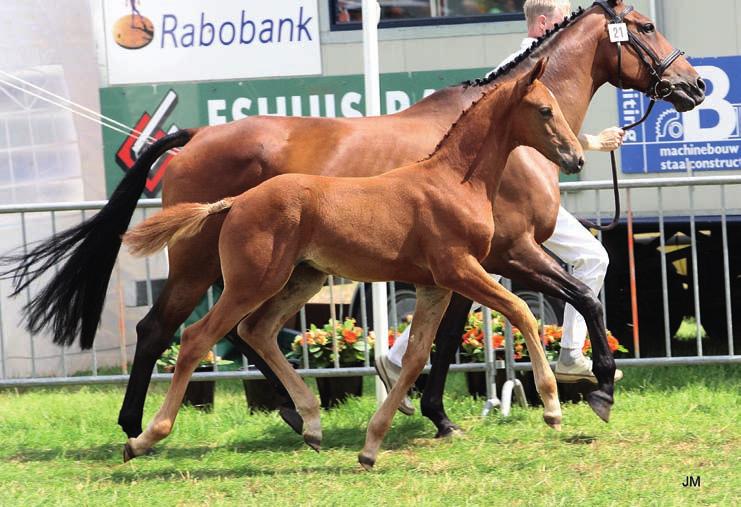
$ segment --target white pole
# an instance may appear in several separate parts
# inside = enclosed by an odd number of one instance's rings
[[[366,116],[380,116],[380,89],[378,39],[378,23],[380,19],[380,6],[376,0],[362,0],[363,24],[363,37],[365,92]],[[376,336],[374,355],[376,362],[380,356],[388,353],[388,313],[386,283],[372,283],[373,326]],[[378,377],[376,377],[376,397],[379,405],[386,399],[385,387]]]

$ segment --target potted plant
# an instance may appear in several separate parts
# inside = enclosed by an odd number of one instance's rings
[[[461,338],[460,356],[462,362],[477,363],[485,363],[485,345],[483,311],[470,312],[465,330]],[[492,346],[497,359],[504,359],[505,329],[505,321],[503,316],[497,312],[491,312]],[[469,393],[475,397],[486,397],[486,377],[485,372],[466,372],[466,380]],[[517,328],[513,328],[515,361],[521,359],[526,352],[524,338]],[[506,379],[505,372],[497,369],[496,376],[496,384],[498,391]]]
[[[371,332],[367,338],[363,336],[362,328],[356,326],[355,319],[347,318],[343,322],[335,321],[334,325],[330,322],[320,328],[313,324],[303,335],[296,338],[293,343],[290,351],[287,355],[288,359],[303,361],[303,345],[308,346],[309,368],[334,368],[336,354],[341,367],[360,366],[364,363],[366,340],[368,344],[368,349],[372,350],[374,341]],[[358,396],[362,395],[363,376],[351,377],[320,377],[316,379],[322,407],[327,409],[337,405],[351,395]],[[336,341],[336,353],[333,338],[333,334]]]
[[[484,362],[485,356],[484,345],[483,312],[471,312],[461,341],[461,359],[466,362]],[[557,360],[561,346],[562,328],[556,325],[544,325],[542,339],[546,356],[550,362]],[[596,388],[592,383],[558,384],[560,401],[580,402],[585,394]],[[492,312],[492,345],[498,360],[504,358],[504,317],[496,312]],[[466,375],[469,392],[474,396],[486,396],[485,376],[484,372],[467,372]],[[517,372],[518,377],[523,384],[529,403],[535,405],[540,403],[532,372]],[[525,361],[529,359],[523,334],[514,326],[512,330],[514,341],[514,361]],[[608,345],[612,353],[626,353],[627,349],[607,330]],[[497,370],[496,386],[499,390],[505,379],[503,370]],[[591,357],[591,343],[588,337],[582,350],[586,357]]]
[[[214,397],[215,381],[208,381],[194,382],[189,382],[184,396],[183,403],[204,411],[211,411],[213,407]],[[180,344],[174,344],[166,350],[157,362],[157,365],[161,367],[166,373],[173,373],[175,369],[180,348]],[[195,372],[205,372],[214,371],[214,366],[217,365],[221,366],[231,364],[233,362],[214,355],[210,350],[207,355],[199,362]]]

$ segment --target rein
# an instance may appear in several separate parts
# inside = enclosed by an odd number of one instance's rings
[[[622,130],[631,130],[646,121],[657,101],[668,97],[674,90],[674,85],[662,77],[666,71],[680,56],[685,55],[683,51],[676,49],[663,60],[650,48],[641,41],[626,27],[627,42],[631,45],[650,72],[653,81],[645,93],[649,97],[650,101],[645,113],[641,119],[633,123],[623,126]],[[583,226],[600,231],[610,231],[618,225],[620,216],[620,200],[618,184],[617,165],[615,151],[610,151],[612,171],[613,189],[615,208],[615,212],[611,223],[603,226],[594,223],[586,219],[578,219]],[[634,10],[634,6],[626,6],[620,14],[616,13],[609,5],[607,0],[598,0],[593,4],[600,6],[608,16],[610,24],[624,24],[624,18]],[[622,42],[617,41],[618,88],[623,90],[622,81]]]

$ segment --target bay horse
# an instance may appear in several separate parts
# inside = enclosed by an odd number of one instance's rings
[[[560,429],[561,411],[554,377],[539,340],[538,325],[527,304],[490,277],[479,262],[498,253],[491,250],[495,227],[493,217],[500,180],[511,150],[523,145],[535,148],[569,175],[580,171],[584,163],[582,147],[566,121],[553,94],[539,81],[547,62],[541,59],[530,73],[492,88],[464,112],[428,159],[377,176],[352,178],[297,174],[278,175],[236,197],[228,197],[211,204],[182,203],[166,209],[137,225],[124,236],[124,242],[135,256],[147,255],[194,235],[217,215],[222,223],[218,240],[224,291],[207,316],[185,329],[172,383],[162,406],[144,432],[126,443],[125,460],[142,455],[171,432],[189,380],[198,363],[218,340],[238,324],[238,333],[274,371],[288,391],[302,417],[304,441],[318,452],[321,441],[320,408],[316,398],[280,351],[275,336],[283,322],[321,288],[327,273],[362,281],[399,280],[416,285],[417,299],[411,334],[399,381],[371,420],[359,462],[368,470],[374,465],[380,445],[401,400],[426,363],[437,328],[454,290],[501,312],[523,331],[532,360],[537,387],[544,404],[544,422]],[[377,206],[399,198],[404,206]]]
[[[314,118],[251,117],[225,125],[183,130],[163,138],[144,150],[132,169],[128,171],[101,212],[76,227],[60,233],[23,256],[5,258],[5,263],[21,261],[13,270],[17,295],[55,265],[60,269],[26,308],[27,325],[33,333],[50,326],[56,344],[71,345],[78,337],[83,350],[92,347],[108,283],[120,246],[120,236],[126,231],[152,164],[170,148],[184,147],[172,161],[163,179],[163,204],[165,208],[184,202],[212,202],[241,193],[278,174],[301,173],[368,177],[421,159],[430,153],[462,110],[507,74],[530,70],[539,56],[553,56],[542,79],[554,92],[573,131],[580,131],[591,97],[604,83],[618,84],[617,55],[607,35],[608,17],[600,6],[578,12],[538,41],[532,49],[482,82],[444,88],[400,113],[381,117],[344,119]],[[553,231],[560,199],[557,168],[533,150],[521,146],[512,154],[502,180],[500,198],[495,214],[495,250],[500,256],[483,262],[487,269],[572,304],[586,319],[594,348],[595,370],[604,397],[589,402],[606,419],[612,399],[612,359],[607,349],[601,306],[590,290],[555,263],[539,246]],[[164,289],[137,328],[137,346],[118,422],[129,437],[140,435],[145,398],[155,362],[170,343],[175,332],[220,274],[217,248],[220,220],[214,217],[198,235],[180,241],[168,250],[169,274]],[[441,436],[456,429],[443,410],[442,395],[447,367],[455,352],[470,304],[465,298],[454,295],[439,331],[437,351],[422,402],[422,412],[434,421]],[[661,75],[674,87],[666,98],[680,111],[690,110],[704,99],[704,83],[685,59],[681,57]],[[622,60],[622,85],[648,92],[655,84],[644,54],[626,45]],[[657,55],[671,54],[671,46],[645,16],[634,11],[624,19],[632,33]],[[256,356],[255,362],[269,379],[275,376]],[[621,13],[627,8],[620,0],[608,4]],[[503,224],[498,214],[507,211],[508,221]]]

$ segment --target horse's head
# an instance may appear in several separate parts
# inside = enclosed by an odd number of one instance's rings
[[[618,49],[617,44],[611,41],[607,26],[600,44],[601,50],[607,52],[606,61],[611,62],[609,70],[609,80],[613,85],[640,90],[652,97],[665,100],[673,104],[676,110],[682,112],[690,110],[702,103],[705,97],[705,84],[697,72],[689,63],[680,51],[674,49],[649,18],[635,10],[621,0],[598,0],[594,6],[605,14],[607,23],[618,23],[623,22],[627,25],[629,40],[622,43],[622,49]]]
[[[510,133],[516,145],[524,145],[534,148],[560,167],[567,174],[577,173],[582,169],[584,162],[582,147],[566,120],[554,95],[540,80],[545,70],[548,60],[542,58],[532,70],[517,80],[513,87],[512,108],[509,114],[509,125]]]

